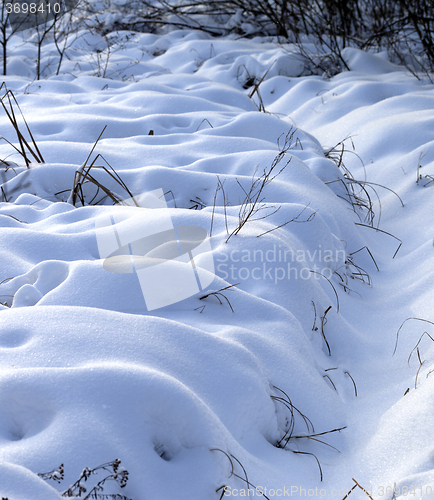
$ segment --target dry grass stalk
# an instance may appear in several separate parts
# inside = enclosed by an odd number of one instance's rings
[[[0,91],[4,86],[6,92],[0,100],[0,103],[8,118],[16,134],[19,145],[19,147],[17,147],[4,137],[0,137],[2,139],[15,149],[16,152],[21,155],[25,162],[28,169],[32,158],[38,163],[44,163],[44,159],[38,147],[15,96],[12,91],[8,90],[4,82],[0,87]],[[24,136],[20,128],[19,119],[20,114],[31,140],[32,146],[29,143]],[[14,108],[14,104],[19,111],[19,115],[16,114]]]
[[[220,298],[221,297],[225,299],[229,306],[232,312],[234,313],[234,310],[228,298],[222,293],[221,292],[225,290],[227,290],[240,284],[241,283],[236,283],[220,289],[216,291],[211,292],[199,298],[199,300],[203,300],[211,296],[212,296],[216,297],[220,304],[221,306],[223,303]],[[201,313],[204,310],[202,309]]]
[[[214,448],[209,451],[217,451],[223,453],[228,459],[230,463],[231,469],[230,473],[229,478],[233,476],[243,481],[247,486],[248,495],[250,498],[250,491],[254,490],[256,494],[260,493],[265,500],[270,500],[269,497],[259,490],[259,488],[249,481],[246,470],[242,464],[234,455],[230,454],[219,448]],[[242,470],[244,475],[244,478],[235,472],[235,466],[234,461],[238,463]],[[224,497],[226,490],[229,487],[226,485],[222,485],[215,491],[218,492],[223,489],[222,496],[221,494],[220,500]]]
[[[256,170],[253,176],[250,188],[246,191],[241,184],[237,181],[244,193],[245,197],[240,206],[238,217],[238,226],[231,232],[226,240],[226,244],[232,236],[237,235],[248,222],[260,220],[267,218],[279,211],[279,206],[276,210],[274,206],[264,203],[263,193],[266,186],[274,180],[286,167],[290,163],[291,159],[286,162],[284,166],[279,169],[280,164],[291,147],[294,136],[297,130],[292,128],[286,135],[283,146],[280,147],[278,140],[279,152],[274,159],[270,167],[264,170],[262,176],[256,177]],[[272,212],[268,212],[263,216],[256,216],[259,212],[273,208]]]
[[[106,196],[112,200],[114,204],[121,204],[123,199],[96,179],[90,172],[92,168],[96,169],[99,168],[109,175],[114,181],[126,191],[129,197],[137,205],[132,194],[124,182],[113,168],[101,154],[98,154],[95,158],[89,165],[87,164],[107,126],[105,126],[95,142],[87,158],[81,167],[75,172],[74,183],[68,201],[75,206],[78,199],[84,207],[85,203],[85,197],[83,191],[83,185],[89,182],[93,184],[97,187],[97,191],[95,195],[89,203],[90,205],[94,201],[100,190],[104,192]],[[96,161],[100,158],[106,163],[108,167],[95,165]]]

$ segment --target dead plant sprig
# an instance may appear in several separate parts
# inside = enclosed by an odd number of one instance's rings
[[[396,336],[396,340],[395,347],[393,352],[393,356],[395,354],[398,344],[399,339],[399,335],[403,327],[406,322],[412,320],[424,322],[429,324],[434,325],[434,322],[425,319],[414,317],[410,317],[403,321],[398,330]],[[422,337],[419,340],[418,344],[416,344],[416,348],[417,347]],[[430,335],[429,337],[434,341],[431,337]]]
[[[431,179],[422,186],[425,187],[431,183],[434,182],[434,177],[431,175],[428,174],[424,176],[426,177],[424,178]]]
[[[21,173],[21,174],[13,184],[13,187],[9,187],[7,179],[2,175],[6,172],[1,172],[1,177],[3,177],[3,183],[0,187],[1,193],[1,201],[10,202],[15,194],[18,194],[24,192],[28,192],[31,188],[31,183],[27,174],[31,174],[29,170]]]
[[[313,212],[304,220],[298,220],[299,218],[310,205],[310,203],[304,207],[301,212],[290,220],[265,232],[258,235],[256,236],[258,237],[262,236],[271,232],[287,225],[293,222],[298,223],[304,223],[309,222],[313,220],[317,212],[317,211]]]
[[[259,91],[259,87],[264,80],[271,69],[275,63],[277,59],[272,62],[272,63],[261,78],[262,79],[258,80],[251,91],[248,96],[251,100],[255,94],[256,93],[258,97],[259,101],[258,111],[266,112],[262,97]]]
[[[379,270],[379,268],[369,248],[366,245],[361,248],[355,251],[350,253],[350,256],[352,256],[361,251],[362,250],[366,249],[366,250],[374,263],[377,270],[378,272]]]
[[[422,178],[422,175],[420,174],[420,170],[422,167],[421,163],[422,159],[426,156],[427,153],[425,153],[421,152],[419,156],[417,167],[417,178],[416,183],[417,185]]]
[[[337,179],[324,183],[329,184],[336,182],[341,182],[345,188],[348,198],[346,201],[351,204],[354,212],[358,215],[360,222],[364,222],[373,227],[375,216],[373,201],[368,191],[368,187],[372,190],[376,197],[379,207],[379,211],[376,226],[378,229],[381,218],[381,199],[375,187],[384,189],[394,194],[400,202],[402,207],[404,207],[404,203],[401,197],[392,189],[381,184],[365,180],[356,180],[347,167],[342,163],[342,157],[344,150],[342,149],[338,157],[332,158],[336,165],[344,170],[344,179]],[[359,211],[366,211],[363,221],[360,215]],[[357,212],[356,208],[360,209]],[[355,154],[352,150],[350,152]]]
[[[173,202],[174,202],[174,207],[177,208],[176,201],[174,194],[172,190],[169,190],[162,194],[165,196],[167,194],[171,194]]]
[[[359,226],[366,227],[370,228],[378,232],[380,232],[386,234],[390,236],[396,240],[400,242],[392,258],[394,259],[395,257],[402,245],[402,240],[388,232],[372,226],[360,223],[354,223]]]
[[[85,203],[85,199],[83,191],[83,185],[88,182],[92,183],[97,187],[97,191],[90,203],[94,201],[100,190],[116,204],[122,203],[122,198],[117,195],[112,191],[96,179],[90,172],[92,168],[97,169],[97,168],[101,169],[106,173],[120,186],[128,193],[129,197],[137,205],[132,194],[125,183],[105,158],[100,154],[97,155],[92,162],[88,166],[87,164],[98,143],[107,127],[105,126],[95,142],[88,156],[82,166],[75,172],[74,183],[68,201],[75,205],[78,199],[84,207]],[[96,161],[100,158],[106,163],[107,167],[95,165]]]
[[[249,481],[246,470],[242,464],[234,455],[230,454],[219,448],[213,448],[209,451],[217,451],[223,453],[228,459],[230,463],[231,469],[230,473],[229,478],[233,476],[241,480],[246,483],[249,497],[250,497],[250,492],[252,488],[256,493],[260,493],[265,500],[270,500],[268,496],[267,496],[252,483]],[[243,471],[245,477],[243,477],[235,472],[235,467],[234,460],[239,464]],[[227,485],[222,485],[215,491],[218,492],[223,488],[223,492],[220,500],[222,499],[224,495],[227,488]]]
[[[44,473],[37,473],[38,477],[42,478],[44,480],[53,480],[60,484],[60,483],[64,478],[64,464],[61,464],[59,467],[48,472]]]
[[[342,499],[343,500],[345,500],[351,496],[353,491],[357,488],[361,489],[363,493],[364,493],[372,500],[373,500],[371,496],[353,477],[352,479],[354,483],[355,481],[355,484],[347,493]]]
[[[357,180],[352,177],[351,178],[346,174],[344,174],[344,179],[338,179],[334,181],[325,182],[328,184],[339,181],[345,186],[348,198],[346,201],[350,203],[354,212],[359,218],[360,222],[365,222],[373,227],[375,218],[374,205],[373,201],[367,187],[371,188],[376,196],[379,206],[379,214],[378,221],[380,221],[381,215],[381,200],[376,190],[372,186],[368,186],[362,181]],[[362,219],[363,211],[367,212]],[[357,187],[361,188],[358,190],[355,188]]]
[[[325,374],[324,376],[323,374],[323,378],[327,378],[336,392],[337,392],[337,390],[336,386],[329,375]]]
[[[315,304],[313,300],[311,300],[312,306],[313,304],[314,312],[314,320],[312,328],[312,331],[316,331],[318,330],[318,326],[317,328],[316,325],[317,313]]]
[[[326,185],[336,183],[334,182],[339,182],[343,185],[346,192],[347,198],[344,197],[338,194],[336,194],[337,197],[343,200],[351,205],[353,211],[357,216],[361,222],[369,222],[374,220],[375,214],[373,210],[373,205],[369,195],[365,188],[364,191],[366,194],[366,199],[361,197],[359,192],[356,194],[355,190],[349,188],[350,184],[346,183],[344,179],[341,178],[325,182]],[[368,211],[363,219],[360,212],[364,210]]]
[[[355,484],[347,493],[342,499],[342,500],[346,500],[352,493],[357,487],[357,484]]]
[[[199,298],[199,300],[203,300],[211,296],[212,296],[216,297],[220,304],[222,305],[223,303],[220,298],[221,296],[225,299],[229,306],[232,312],[234,313],[234,310],[228,298],[222,293],[221,292],[225,290],[227,290],[240,284],[241,283],[236,283],[220,289],[216,291],[210,292],[207,294]],[[204,310],[202,309],[201,313]]]
[[[12,297],[12,301],[10,301],[11,303],[11,305],[14,297],[14,295],[7,294],[3,294],[1,295],[0,296],[1,297]],[[0,302],[0,304],[2,304],[4,306],[9,308],[11,306],[6,302],[8,301],[3,301],[5,302]]]
[[[356,279],[366,284],[371,285],[372,283],[371,277],[367,271],[357,264],[355,262],[353,258],[354,255],[363,250],[366,250],[371,258],[378,272],[379,268],[368,246],[365,246],[353,252],[352,252],[346,257],[345,262],[339,269],[343,268],[346,270],[341,274],[336,270],[333,272],[338,276],[341,281],[339,284],[344,288],[345,292],[350,293],[357,293],[361,297],[359,293],[351,289],[348,285],[348,278]],[[348,270],[350,273],[348,276]]]
[[[298,454],[308,455],[314,457],[316,461],[319,468],[320,476],[320,480],[322,483],[323,479],[323,474],[322,470],[321,465],[318,458],[317,457],[314,453],[296,450],[291,450],[293,453]]]
[[[206,207],[206,205],[199,197],[195,197],[195,200],[192,199],[188,200],[194,204],[188,209],[200,210]]]
[[[362,297],[362,295],[358,292],[352,289],[348,286],[348,278],[344,279],[337,271],[334,271],[334,275],[335,273],[338,277],[342,281],[338,283],[344,290],[347,294],[356,293],[361,299]]]
[[[28,222],[20,220],[17,218],[9,214],[0,214],[0,216],[4,216],[9,217],[20,223],[28,224]]]
[[[8,203],[12,198],[12,195],[8,200],[8,198],[5,191],[3,186],[0,186],[2,195],[2,200],[0,201]]]
[[[121,460],[117,459],[112,462],[105,463],[92,469],[86,467],[80,475],[79,479],[64,492],[62,493],[61,497],[81,497],[81,494],[87,492],[87,488],[83,483],[87,481],[91,476],[97,473],[97,471],[103,470],[108,472],[108,476],[99,481],[82,500],[89,500],[92,498],[97,499],[102,497],[100,492],[103,491],[105,483],[108,481],[114,481],[119,484],[120,488],[124,488],[128,481],[128,471],[120,467]],[[121,496],[122,499],[128,500],[126,496]]]
[[[61,494],[62,497],[82,497],[82,493],[87,495],[82,500],[92,500],[90,499],[100,500],[112,498],[114,500],[131,500],[125,496],[118,494],[107,494],[103,493],[106,481],[115,481],[121,488],[125,487],[128,481],[129,472],[120,466],[121,461],[117,458],[116,460],[103,464],[92,469],[87,467],[83,469],[78,480],[73,483],[68,489]],[[59,467],[48,472],[36,474],[45,481],[54,480],[60,484],[64,477],[64,466],[62,463]],[[88,492],[85,484],[89,478],[102,470],[108,472],[108,475],[102,479]]]
[[[356,180],[358,181],[351,180],[351,182],[357,182],[358,184],[362,184],[370,186],[375,186],[380,187],[390,192],[396,196],[399,200],[403,208],[405,207],[404,203],[401,197],[392,189],[388,187],[381,184],[369,181],[364,181]]]
[[[204,118],[200,123],[197,128],[195,132],[197,132],[199,130],[203,123],[207,122],[210,127],[213,128],[214,128],[213,126],[207,118]]]
[[[327,313],[331,310],[332,306],[330,305],[325,311],[323,316],[319,319],[321,319],[321,333],[327,348],[329,356],[331,356],[331,351],[330,346],[325,335],[324,328],[327,322],[327,318],[326,317]]]
[[[226,495],[226,490],[227,492],[228,487],[227,485],[223,485],[221,486],[215,490],[217,494],[221,489],[222,491],[221,495],[219,499],[220,500],[222,500],[225,495]]]
[[[309,270],[309,272],[320,275],[321,276],[327,280],[333,289],[334,292],[336,297],[337,307],[337,313],[339,313],[339,298],[336,289],[330,280],[323,274],[317,271],[311,270]]]
[[[378,228],[380,223],[381,217],[381,200],[379,195],[377,191],[374,186],[382,188],[392,193],[397,197],[400,202],[402,207],[404,208],[404,203],[401,197],[393,190],[381,184],[375,183],[374,182],[357,180],[353,178],[347,178],[347,182],[353,185],[358,185],[365,194],[367,198],[369,207],[367,216],[365,217],[365,221],[368,220],[369,224],[373,226],[375,214],[373,210],[373,204],[369,195],[367,188],[368,187],[373,191],[376,196],[379,206],[379,212],[376,227]]]
[[[6,86],[4,83],[0,86],[0,90],[4,86],[7,92],[0,99],[0,103],[16,133],[19,147],[17,147],[4,137],[0,137],[2,139],[15,149],[22,157],[26,164],[27,168],[29,168],[32,158],[38,163],[44,163],[44,159],[36,143],[22,111],[15,96],[11,90],[7,90]],[[30,138],[33,148],[29,144],[24,135],[20,129],[18,118],[14,110],[14,105],[16,106],[23,121]]]
[[[289,418],[288,427],[283,436],[279,440],[276,445],[276,447],[284,449],[292,437],[295,426],[296,420],[295,418],[297,413],[301,417],[305,424],[308,432],[314,433],[315,432],[313,424],[310,419],[299,410],[292,402],[290,398],[286,392],[279,388],[275,386],[272,387],[279,392],[284,396],[279,396],[271,395],[272,400],[280,403],[288,409],[289,413]]]
[[[284,144],[280,146],[280,138],[277,140],[279,152],[275,157],[270,167],[264,170],[262,175],[256,178],[256,171],[253,176],[250,188],[246,191],[237,179],[237,181],[246,196],[240,206],[238,217],[238,226],[231,232],[226,240],[226,244],[232,236],[237,235],[248,222],[260,220],[269,217],[278,211],[280,207],[276,209],[274,206],[264,203],[263,193],[266,186],[272,182],[287,166],[290,162],[291,158],[286,162],[284,166],[279,169],[280,164],[286,155],[292,144],[296,129],[291,128],[289,132],[286,134]],[[255,217],[260,211],[273,209],[272,213],[268,212],[265,216]]]
[[[415,390],[417,387],[417,381],[419,374],[420,371],[423,365],[425,364],[426,360],[422,361],[420,355],[419,347],[417,347],[417,357],[418,355],[419,366],[416,374],[415,381]]]
[[[350,203],[354,212],[357,214],[361,222],[367,223],[368,225],[373,226],[375,217],[374,204],[367,188],[370,188],[374,193],[377,199],[379,206],[379,212],[377,226],[378,228],[381,217],[381,200],[379,195],[374,186],[383,188],[395,194],[399,199],[403,207],[404,206],[402,200],[396,192],[386,186],[372,182],[366,181],[366,171],[363,161],[356,152],[352,136],[348,136],[333,147],[323,153],[325,156],[333,161],[343,172],[343,179],[337,179],[324,183],[329,184],[336,182],[341,182],[345,188],[348,199],[346,201]],[[350,153],[356,156],[360,161],[365,171],[364,180],[359,180],[354,177],[351,172],[345,165],[343,159],[345,153]],[[346,148],[345,143],[351,140],[352,150]],[[366,214],[363,220],[360,213],[366,211]],[[339,194],[338,197],[343,198]]]
[[[353,377],[351,375],[348,371],[344,371],[344,374],[348,376],[351,380],[353,384],[355,393],[356,398],[358,395],[357,387]]]
[[[417,343],[411,352],[408,358],[408,365],[410,362],[410,360],[415,350],[417,349],[419,355],[419,352],[418,347],[424,335],[427,335],[434,343],[434,338],[429,334],[425,330],[421,336],[418,341]],[[420,362],[420,357],[419,360]]]
[[[334,146],[324,151],[324,156],[334,162],[338,168],[342,168],[344,172],[348,178],[353,178],[351,173],[345,165],[343,161],[343,157],[345,153],[350,153],[357,157],[360,161],[364,169],[364,163],[360,156],[355,152],[355,146],[353,140],[353,136],[349,135],[339,142]],[[345,144],[347,141],[351,141],[352,148],[351,150],[346,148]]]
[[[216,203],[218,192],[221,191],[223,200],[223,205],[225,222],[226,230],[227,234],[229,234],[227,219],[227,209],[228,203],[226,199],[226,193],[224,187],[224,185],[225,181],[222,182],[219,176],[217,174],[217,185],[216,190],[214,195],[212,215],[211,219],[210,236],[211,238],[213,228]]]
[[[417,387],[417,380],[421,369],[424,364],[425,364],[426,360],[422,361],[420,353],[419,345],[425,334],[432,341],[434,342],[434,339],[427,331],[423,332],[415,346],[410,353],[407,361],[410,365],[410,361],[413,354],[416,351],[419,364],[415,379],[415,390]],[[432,371],[432,370],[427,374],[426,378],[429,378],[428,377]]]
[[[355,269],[350,273],[350,278],[359,280],[360,281],[369,285],[373,284],[372,283],[371,279],[368,273],[360,266],[354,262],[351,255],[350,255],[346,257],[345,265],[348,267],[352,267]]]
[[[423,365],[425,364],[426,360],[422,361],[420,354],[420,350],[419,347],[420,343],[425,335],[432,341],[434,342],[434,338],[429,333],[425,331],[420,337],[415,346],[410,353],[407,361],[409,365],[412,356],[415,350],[417,353],[417,357],[419,362],[419,366],[415,378],[415,390],[417,387],[417,382],[420,371]],[[420,318],[410,317],[412,318],[408,318],[402,323],[397,332],[395,347],[393,352],[393,356],[395,354],[397,347],[399,338],[399,334],[404,325],[407,321],[412,320],[421,321],[429,324],[434,325],[434,322]],[[428,377],[432,371],[430,371],[426,377]],[[409,391],[407,389],[406,393]]]
[[[322,436],[333,433],[342,431],[343,430],[347,428],[347,425],[342,427],[318,433],[314,433],[305,435],[294,435],[290,438],[293,439],[310,439],[332,448],[339,452],[339,450],[333,446],[326,442],[316,438],[319,436]]]

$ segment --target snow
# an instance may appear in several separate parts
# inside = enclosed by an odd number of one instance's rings
[[[433,249],[432,194],[428,176],[416,182],[419,164],[421,176],[434,175],[431,136],[434,87],[387,61],[384,55],[344,49],[349,70],[334,77],[303,76],[303,63],[286,47],[280,47],[270,39],[236,40],[230,37],[217,39],[192,31],[174,31],[165,35],[131,34],[109,55],[103,37],[87,34],[74,42],[74,50],[56,77],[48,43],[42,80],[34,80],[33,47],[17,44],[10,57],[4,82],[16,97],[44,159],[27,169],[22,158],[4,140],[0,145],[0,157],[13,166],[2,166],[0,310],[0,494],[10,500],[56,500],[79,476],[82,470],[119,458],[130,476],[125,489],[109,483],[103,492],[124,495],[130,499],[220,499],[223,484],[229,486],[225,496],[248,496],[243,466],[251,483],[270,498],[288,490],[294,497],[317,496],[342,499],[355,480],[376,498],[388,498],[405,498],[413,487],[413,498],[426,498],[434,486],[432,432],[434,345],[426,334],[419,343],[422,368],[413,349],[424,331],[434,336],[432,324],[411,320],[402,327],[394,356],[397,330],[409,316],[433,321]],[[209,237],[216,274],[210,286],[175,303],[149,310],[136,272],[107,272],[98,242],[98,221],[112,221],[118,233],[138,238],[145,220],[155,229],[170,220],[174,227],[203,227]],[[92,184],[83,185],[86,206],[71,204],[75,171],[88,167],[99,153],[95,165],[108,169],[91,169],[91,175],[125,201],[130,195],[108,175],[110,164],[135,197],[161,189],[168,208],[119,207],[97,194]],[[372,183],[379,196],[366,184],[375,208],[373,227],[367,227],[366,210],[353,209],[346,199],[349,180],[325,152],[344,140],[344,163],[356,180]],[[275,172],[285,167],[262,191],[264,208],[235,235],[240,207],[255,178],[267,171],[284,147],[286,136],[291,144]],[[210,251],[194,253],[195,277],[209,278]],[[245,84],[252,77],[258,80],[269,70],[259,89],[267,114],[258,110],[259,100]],[[57,468],[62,462],[66,473],[61,485],[36,475]],[[0,115],[1,134],[15,144],[15,134],[5,114]],[[291,411],[294,435],[283,449],[276,446],[291,426]],[[189,264],[185,262],[170,263],[167,280]],[[317,438],[337,449],[308,438],[294,438],[344,428]],[[108,126],[89,159],[89,154],[104,126]],[[361,283],[356,265],[370,276]],[[99,60],[89,47],[100,48]],[[158,288],[158,275],[149,286]]]

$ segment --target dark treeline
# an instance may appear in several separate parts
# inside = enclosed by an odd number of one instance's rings
[[[133,0],[126,2],[117,2],[113,0],[68,0],[61,5],[68,5],[67,15],[52,14],[49,23],[37,27],[39,58],[42,44],[50,39],[54,40],[59,56],[58,73],[72,34],[81,28],[97,31],[105,36],[111,32],[125,30],[158,33],[168,28],[185,28],[201,30],[214,36],[231,35],[248,38],[260,35],[277,37],[280,43],[292,43],[305,62],[306,74],[323,73],[329,76],[348,68],[342,53],[343,49],[350,47],[377,52],[386,51],[392,61],[405,66],[417,76],[421,73],[430,76],[434,68],[434,0],[198,0]],[[14,33],[23,28],[15,22],[11,29],[11,15],[8,10],[12,4],[34,1],[46,4],[58,0],[0,0],[0,51],[4,75],[6,73],[7,47]],[[37,74],[38,79],[41,71],[38,65]]]

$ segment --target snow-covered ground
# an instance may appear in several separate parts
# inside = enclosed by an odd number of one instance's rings
[[[434,87],[378,56],[347,48],[343,54],[351,70],[333,77],[303,76],[303,62],[270,39],[214,39],[195,31],[176,31],[164,35],[132,34],[108,51],[103,37],[87,34],[76,40],[57,77],[52,74],[57,62],[47,46],[43,61],[45,79],[34,81],[34,46],[19,39],[10,54],[6,87],[14,93],[44,160],[29,167],[5,140],[0,145],[2,183],[0,308],[0,495],[11,500],[55,500],[78,479],[82,470],[120,459],[129,476],[125,488],[108,480],[98,498],[198,500],[248,496],[260,498],[307,497],[368,498],[354,480],[374,499],[429,498],[434,492],[434,374],[434,327],[429,323],[411,319],[402,326],[394,355],[398,329],[407,317],[433,321],[434,247],[433,198],[434,154]],[[168,219],[176,229],[187,226],[206,229],[210,247],[195,256],[196,276],[211,284],[201,291],[159,308],[159,296],[177,297],[176,274],[190,264],[170,261],[165,277],[139,281],[137,273],[108,272],[97,231],[107,222],[130,222],[129,244],[141,237],[141,226],[162,227]],[[90,174],[124,200],[151,192],[165,193],[161,208],[117,206],[91,183],[83,185],[84,204],[71,198],[75,173],[86,160],[89,166],[99,154]],[[246,193],[256,200],[259,210],[236,232]],[[18,140],[5,112],[0,115],[0,134],[18,147]],[[62,462],[65,476],[61,483],[37,475],[56,469]],[[110,473],[101,470],[89,478],[81,498]],[[128,188],[129,194],[112,178],[110,164]],[[249,96],[268,69],[258,91]]]

